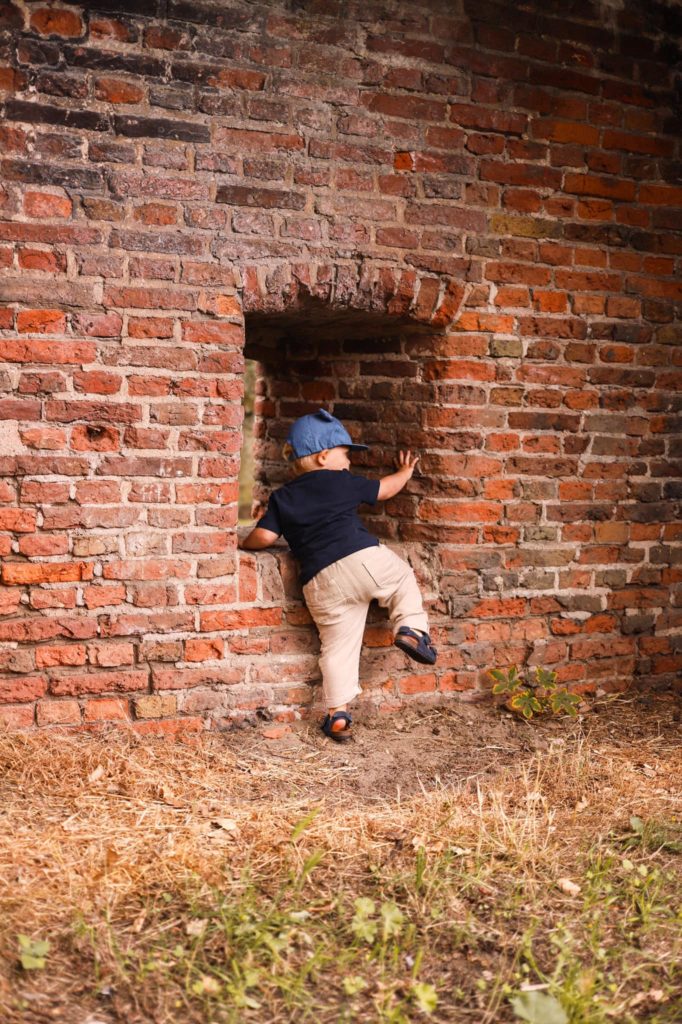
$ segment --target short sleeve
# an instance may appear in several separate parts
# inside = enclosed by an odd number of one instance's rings
[[[379,493],[380,481],[375,479],[370,479],[363,477],[349,474],[353,489],[353,493],[356,498],[358,504],[363,503],[373,505],[377,502]]]
[[[277,505],[273,495],[271,495],[266,512],[256,523],[256,527],[268,530],[280,536],[283,532],[279,515],[277,509]]]

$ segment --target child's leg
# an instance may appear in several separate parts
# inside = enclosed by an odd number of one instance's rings
[[[303,588],[306,603],[319,631],[321,648],[319,663],[323,682],[323,693],[326,705],[331,709],[340,709],[361,692],[359,684],[359,659],[370,598],[349,587],[344,573],[339,571],[339,563],[335,563],[322,572]]]
[[[359,660],[368,608],[368,604],[347,604],[330,622],[326,616],[324,621],[316,620],[320,636],[321,650],[319,662],[322,675],[323,693],[326,705],[331,709],[338,709],[345,706],[355,697],[362,692],[359,685]],[[312,608],[310,613],[316,618]]]
[[[374,594],[380,606],[388,609],[394,636],[402,625],[424,633],[428,633],[428,620],[423,608],[422,597],[412,568],[388,547],[381,545],[363,552],[366,556],[365,567],[375,581],[377,588]]]

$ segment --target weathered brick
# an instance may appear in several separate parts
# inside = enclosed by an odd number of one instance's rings
[[[153,719],[169,717],[177,713],[177,697],[170,695],[161,696],[159,695],[154,695],[138,698],[134,702],[135,714],[137,719]]]
[[[133,82],[109,77],[95,78],[94,87],[94,94],[97,99],[116,104],[136,104],[143,100],[145,93],[143,88]]]
[[[367,513],[369,529],[410,557],[425,593],[442,657],[438,671],[408,676],[382,619],[369,620],[366,684],[378,701],[467,699],[502,658],[551,664],[573,685],[621,686],[641,670],[662,685],[680,672],[671,638],[682,621],[677,609],[680,421],[675,411],[682,370],[677,350],[679,190],[670,112],[664,107],[668,55],[640,42],[670,33],[661,11],[628,7],[625,30],[584,12],[551,16],[539,8],[472,7],[468,19],[385,5],[355,12],[355,22],[220,6],[205,0],[128,0],[118,5],[5,5],[4,22],[17,44],[0,75],[6,125],[0,127],[0,361],[0,557],[0,639],[11,645],[0,672],[30,683],[0,714],[13,727],[130,724],[144,735],[191,736],[228,713],[272,704],[277,729],[313,697],[317,644],[292,560],[282,545],[260,553],[236,552],[236,531],[245,355],[260,362],[254,449],[257,503],[285,479],[280,450],[291,420],[322,405],[335,412],[370,450],[357,458],[360,474],[386,475],[399,448],[420,452],[418,471],[399,495]],[[49,696],[36,682],[43,674],[55,684]]]
[[[47,686],[45,678],[41,675],[24,675],[22,676],[0,676],[0,703],[19,703],[33,701],[45,694]]]
[[[216,193],[216,202],[239,206],[256,207],[260,209],[289,209],[300,210],[304,208],[306,200],[303,193],[293,192],[286,190],[246,186],[228,185],[219,187]]]
[[[72,200],[66,196],[29,191],[24,195],[24,210],[27,215],[38,219],[53,218],[67,218],[71,216],[72,208]]]
[[[146,690],[148,683],[148,674],[147,670],[125,671],[86,672],[71,672],[67,673],[54,670],[49,675],[49,690],[52,695],[59,696],[84,696],[92,694]]]
[[[198,122],[185,122],[168,119],[136,117],[132,116],[114,115],[113,126],[116,134],[134,138],[162,138],[197,143],[206,143],[210,141],[211,134],[209,126]]]
[[[38,726],[61,725],[79,725],[81,721],[81,708],[76,700],[42,700],[36,706],[36,718]]]
[[[130,717],[128,700],[118,698],[104,698],[102,699],[89,699],[85,702],[83,710],[84,722],[105,721],[127,721]]]
[[[34,310],[20,311],[17,315],[17,330],[22,333],[54,334],[63,332],[66,327],[66,319],[64,313],[60,310],[42,309],[44,310]]]
[[[18,585],[40,583],[67,582],[91,579],[93,570],[90,564],[81,562],[65,563],[30,563],[10,562],[6,561],[2,567],[2,582],[6,585]]]
[[[44,36],[54,35],[65,38],[80,37],[84,32],[84,27],[79,12],[62,9],[57,9],[49,7],[44,7],[31,12],[30,27],[37,32]]]

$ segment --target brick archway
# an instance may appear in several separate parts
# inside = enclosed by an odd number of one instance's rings
[[[286,263],[268,267],[249,265],[242,267],[242,300],[245,313],[274,314],[295,309],[310,299],[328,304],[331,308],[371,311],[428,328],[433,331],[444,330],[456,319],[464,298],[466,286],[463,281],[401,269],[396,269],[369,261],[360,260],[355,262],[337,263],[308,262]]]

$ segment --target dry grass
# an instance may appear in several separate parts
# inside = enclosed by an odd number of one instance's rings
[[[357,799],[344,788],[348,769],[325,750],[312,750],[301,758],[231,751],[223,737],[208,736],[195,746],[158,743],[117,734],[105,737],[46,735],[1,736],[0,923],[0,1007],[7,1022],[96,1022],[361,1021],[472,1021],[482,1024],[515,1019],[508,996],[522,987],[537,986],[559,999],[572,1023],[682,1020],[679,803],[680,749],[673,740],[654,736],[626,746],[576,735],[499,772],[482,788],[478,780],[428,790],[410,799]],[[44,969],[23,972],[17,961],[17,934],[51,942]],[[327,785],[328,799],[310,800],[310,778]],[[632,815],[643,821],[640,830],[629,827]],[[375,903],[357,906],[359,896]]]

